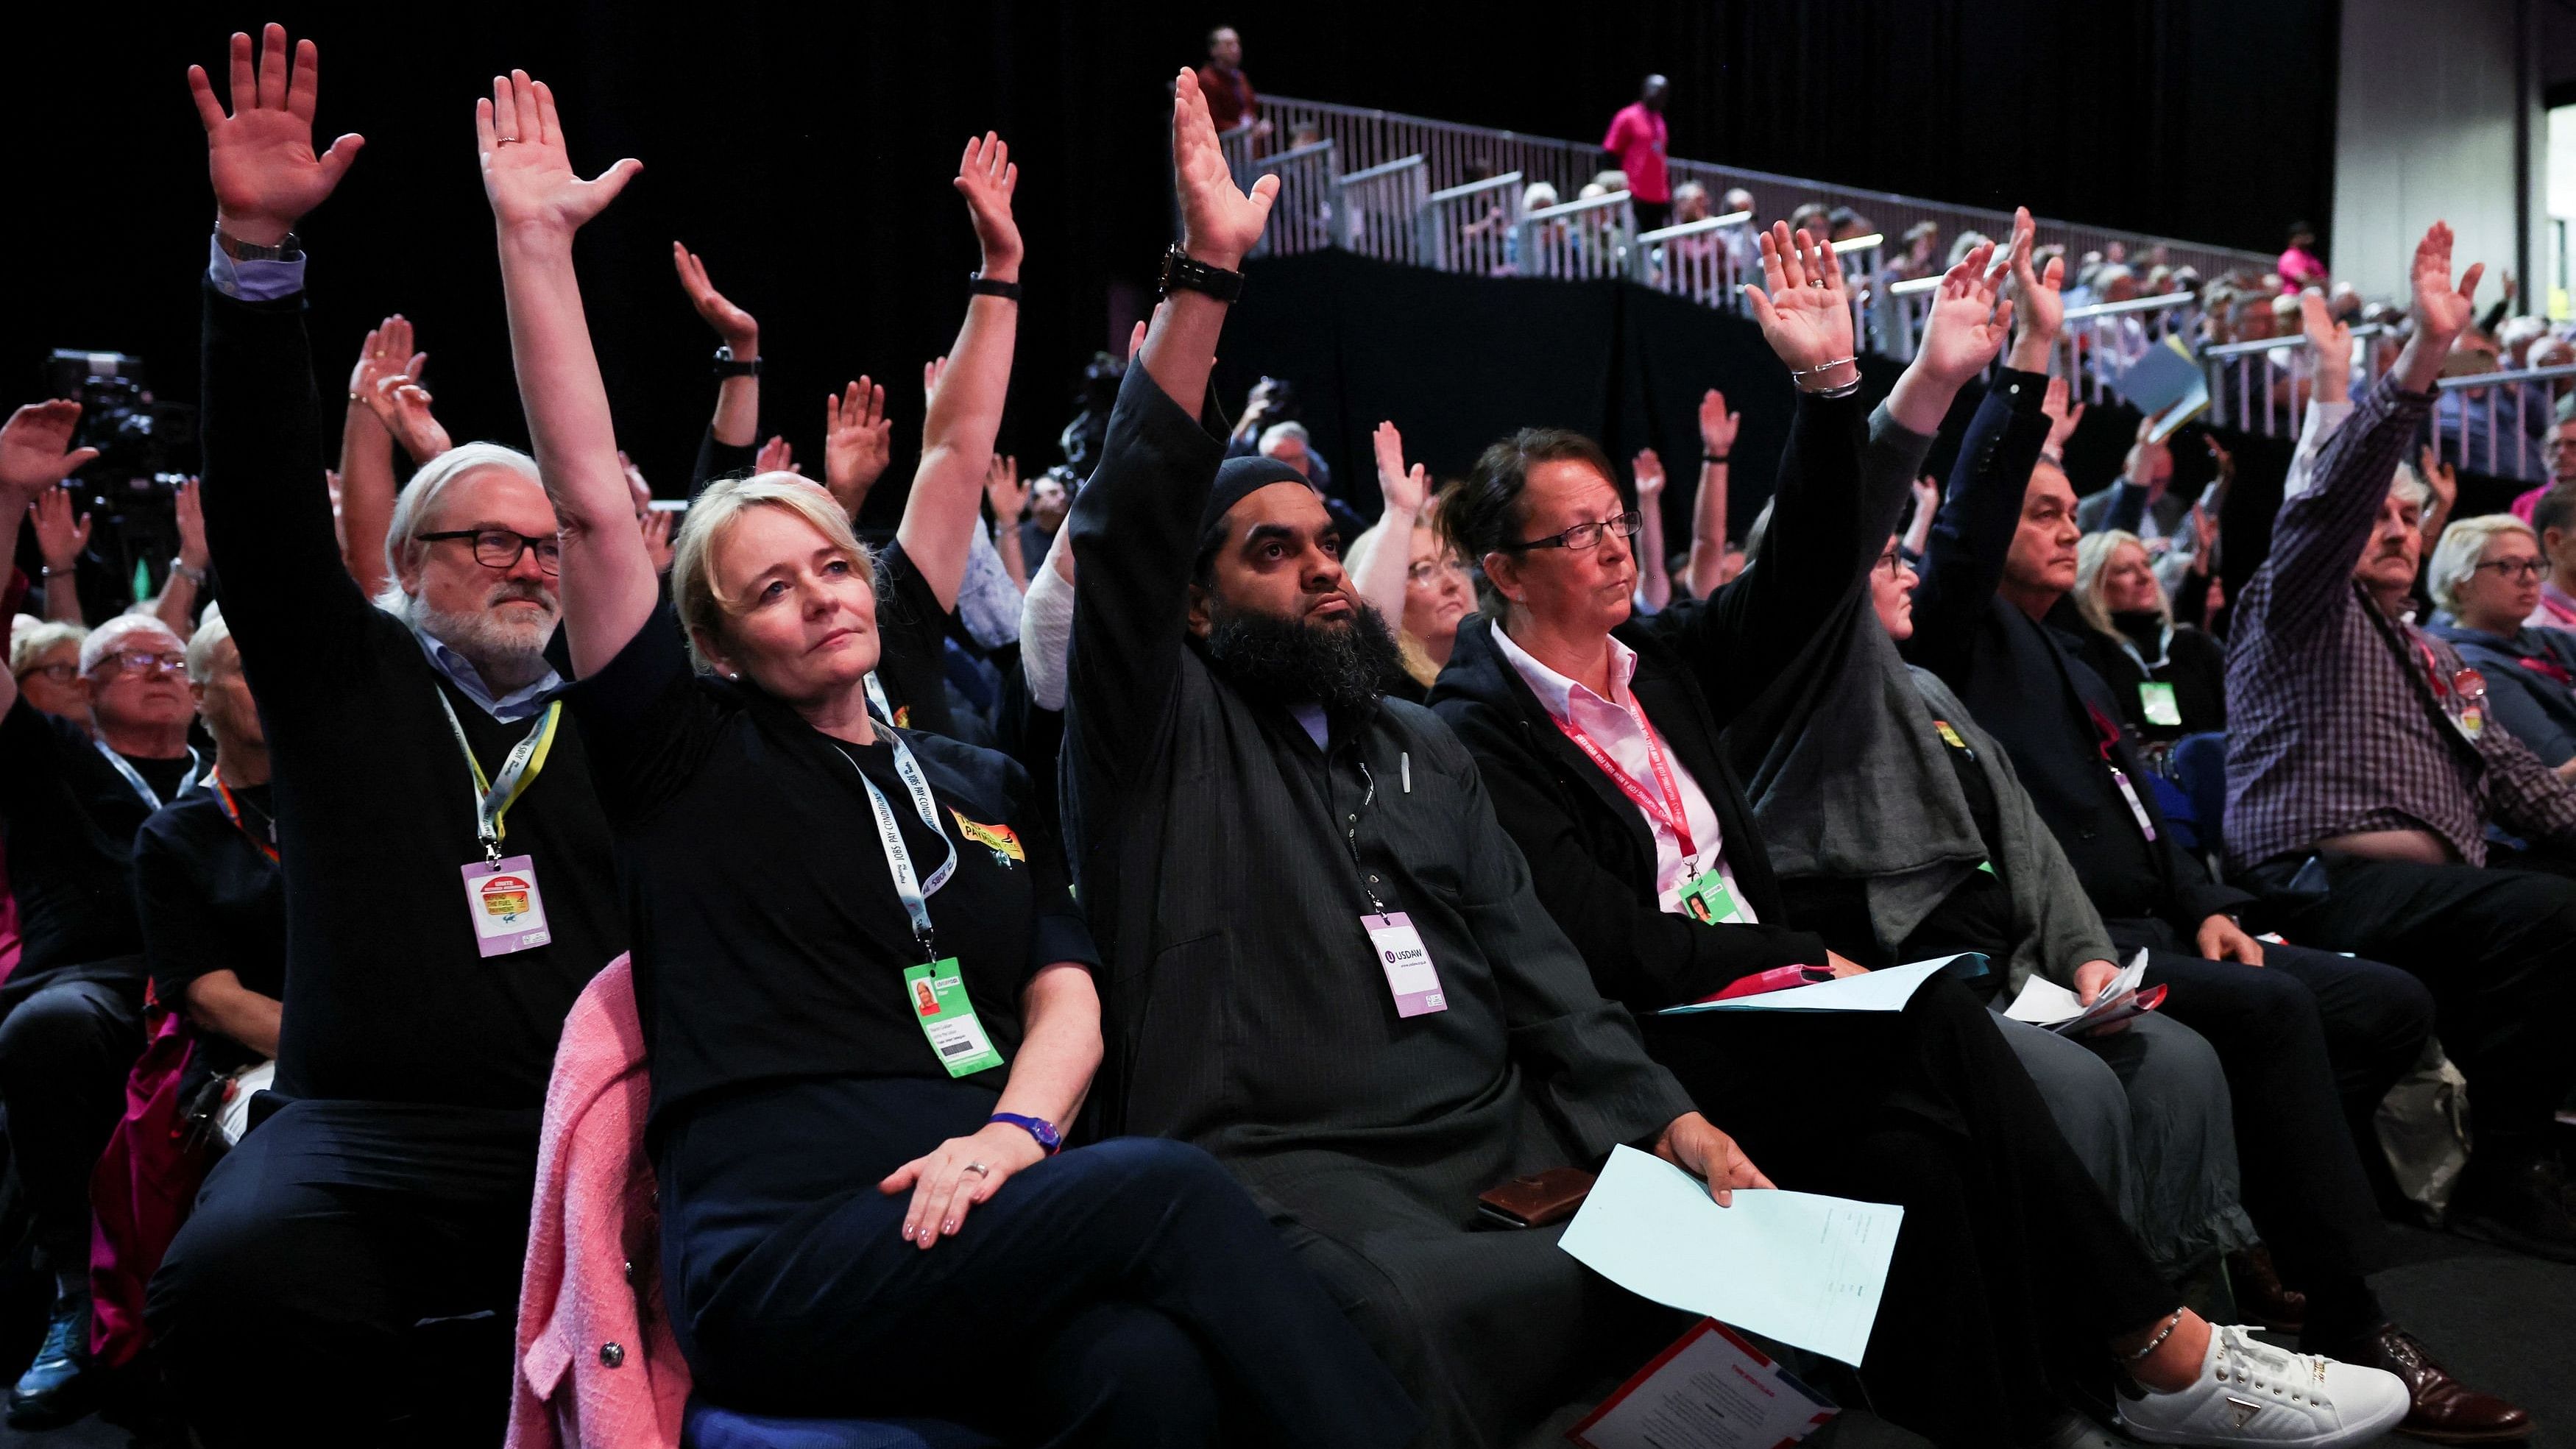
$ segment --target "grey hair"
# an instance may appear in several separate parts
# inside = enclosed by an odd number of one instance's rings
[[[2443,532],[2426,571],[2426,585],[2435,603],[2444,610],[2457,615],[2457,591],[2469,581],[2490,542],[2499,535],[2518,534],[2539,542],[2531,526],[2509,513],[2476,516],[2455,520]]]
[[[1285,440],[1294,440],[1302,445],[1310,443],[1310,436],[1303,424],[1292,420],[1276,423],[1263,430],[1259,436],[1257,451],[1264,457],[1270,456],[1274,446]]]
[[[494,443],[478,442],[455,446],[418,470],[397,496],[384,541],[388,583],[373,601],[378,607],[408,622],[411,618],[413,599],[400,582],[405,567],[416,565],[424,549],[418,536],[427,529],[436,501],[452,482],[480,468],[499,468],[514,472],[533,482],[543,482],[534,459],[523,452]]]
[[[144,633],[156,633],[176,641],[177,635],[157,616],[149,614],[122,614],[102,624],[83,639],[80,656],[80,668],[83,674],[91,672],[131,636]]]
[[[79,624],[56,620],[41,620],[25,614],[13,618],[9,649],[9,661],[13,677],[31,668],[42,655],[65,643],[77,646],[85,639],[87,630]]]
[[[187,642],[185,650],[187,677],[192,684],[205,684],[211,677],[215,649],[224,641],[231,638],[231,631],[218,606],[209,606],[204,612],[198,627]]]
[[[2401,461],[2397,467],[2391,487],[2393,493],[2421,510],[2431,504],[2432,490],[2412,463]]]

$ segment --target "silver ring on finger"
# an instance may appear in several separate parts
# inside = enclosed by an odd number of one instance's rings
[[[518,142],[520,138],[513,136],[503,136],[496,139],[496,146],[504,146]]]
[[[962,1168],[960,1172],[970,1172],[989,1177],[989,1167],[981,1163],[969,1163]]]

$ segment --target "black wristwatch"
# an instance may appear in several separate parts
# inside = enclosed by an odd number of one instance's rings
[[[1016,302],[1022,300],[1023,291],[1021,283],[986,278],[980,273],[970,274],[970,294],[988,295],[1002,298]]]
[[[1188,257],[1179,245],[1174,244],[1166,251],[1158,295],[1167,298],[1176,290],[1194,290],[1230,304],[1239,298],[1244,279],[1242,273],[1214,267]]]
[[[215,233],[218,245],[234,261],[297,261],[303,258],[299,237],[292,231],[285,233],[277,245],[264,245],[247,242],[231,236],[218,228]]]
[[[748,360],[738,360],[733,357],[729,344],[720,346],[715,355],[713,366],[714,375],[720,378],[744,377],[758,377],[761,370],[761,361],[758,357]]]

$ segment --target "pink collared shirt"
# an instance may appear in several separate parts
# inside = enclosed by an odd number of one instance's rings
[[[1504,656],[1556,721],[1574,724],[1651,796],[1659,790],[1639,705],[1632,714],[1630,687],[1638,656],[1614,637],[1608,641],[1612,655],[1611,686],[1614,698],[1607,699],[1536,660],[1499,627],[1491,633]],[[1678,835],[1653,813],[1630,804],[1647,825],[1656,845],[1658,906],[1666,912],[1680,914],[1679,886],[1713,865],[1720,873],[1745,923],[1757,920],[1724,858],[1721,827],[1712,805],[1685,766],[1658,737],[1657,741],[1681,799],[1696,856],[1685,855]]]
[[[2532,613],[2523,621],[2525,626],[2576,630],[2576,598],[2560,590],[2553,581],[2543,583],[2539,601]]]

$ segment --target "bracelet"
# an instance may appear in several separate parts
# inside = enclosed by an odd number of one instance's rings
[[[1860,390],[1862,380],[1856,376],[1852,381],[1838,386],[1812,390],[1803,388],[1797,389],[1804,395],[1830,400],[1852,397]]]
[[[38,574],[39,580],[47,580],[59,576],[67,576],[76,572],[76,565],[57,568],[48,564],[40,563]]]
[[[993,296],[1017,302],[1022,299],[1022,285],[1018,282],[989,279],[979,273],[970,274],[969,289],[971,294]]]
[[[170,574],[184,579],[201,588],[209,582],[209,575],[206,569],[189,566],[175,557],[170,564]]]
[[[1807,369],[1791,369],[1792,377],[1802,377],[1856,363],[1856,354]]]
[[[1710,453],[1704,451],[1701,457],[1703,464],[1727,465],[1730,455],[1725,453]]]
[[[2048,447],[2044,446],[2039,455],[2042,460],[2063,469],[2063,452],[2061,448]]]
[[[2178,1326],[2185,1310],[2177,1309],[2150,1341],[2141,1350],[2121,1356],[2125,1363],[2139,1363],[2163,1345]]]

